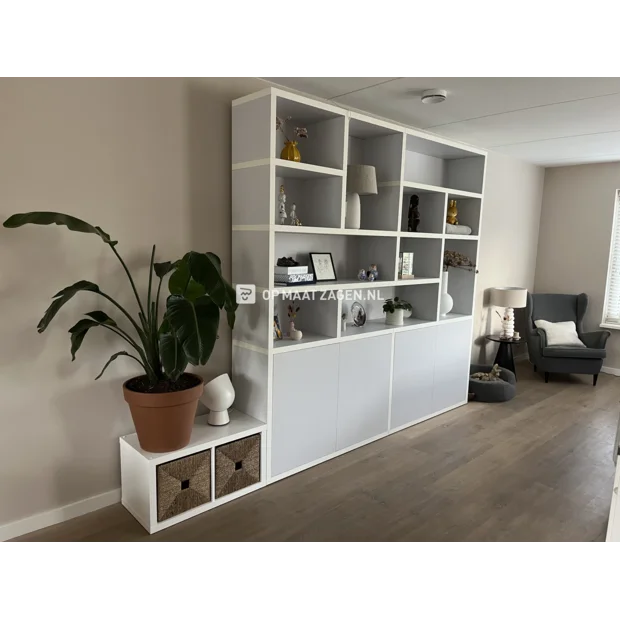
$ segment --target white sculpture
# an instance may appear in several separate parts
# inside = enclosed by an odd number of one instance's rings
[[[230,420],[229,417],[228,408],[232,406],[235,398],[235,391],[228,374],[222,374],[206,384],[201,400],[210,410],[207,419],[208,424],[215,426],[220,426],[228,424]]]
[[[280,224],[283,225],[286,223],[287,214],[286,211],[286,196],[284,192],[284,187],[285,186],[281,185],[278,199],[278,203],[280,219]]]
[[[291,205],[290,218],[290,224],[294,226],[299,226],[302,224],[301,223],[296,214],[296,206],[294,203]]]

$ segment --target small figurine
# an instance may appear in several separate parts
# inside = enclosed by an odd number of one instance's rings
[[[372,282],[376,280],[374,273],[370,271],[368,271],[367,274],[367,281]]]
[[[458,225],[458,219],[457,200],[449,200],[449,206],[447,212],[447,218],[446,220],[448,224],[454,225]]]
[[[291,205],[290,218],[290,225],[297,226],[301,226],[302,224],[296,214],[296,206],[294,203]]]
[[[417,232],[418,227],[420,223],[421,219],[418,204],[419,206],[419,197],[416,195],[412,195],[410,201],[408,215],[408,232]]]
[[[379,273],[376,264],[371,264],[368,271],[368,279],[372,281],[380,279],[379,278]]]
[[[358,273],[357,279],[361,281],[366,281],[367,279],[367,272],[365,269],[361,269]]]
[[[278,199],[278,203],[280,219],[280,224],[283,225],[286,223],[287,214],[286,211],[286,196],[284,192],[284,185],[281,185]]]

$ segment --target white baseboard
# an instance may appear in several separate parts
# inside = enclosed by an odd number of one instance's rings
[[[36,514],[32,516],[0,526],[0,541],[4,541],[53,525],[60,523],[119,502],[121,498],[121,489],[119,488],[45,512]]]
[[[612,375],[616,376],[620,376],[620,368],[616,368],[604,366],[601,368],[601,372]]]

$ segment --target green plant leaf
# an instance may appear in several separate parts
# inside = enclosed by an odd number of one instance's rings
[[[160,278],[162,278],[175,268],[175,263],[169,261],[161,263],[154,263],[154,270],[156,275]]]
[[[109,360],[108,360],[99,374],[94,380],[98,380],[104,373],[110,364],[114,361],[121,356],[126,356],[138,361],[134,356],[125,351],[120,351],[111,356]]]
[[[177,295],[171,295],[167,301],[166,318],[172,330],[176,335],[190,363],[197,365],[206,363],[210,356],[216,341],[219,324],[219,308],[207,297],[202,297],[194,302]]]
[[[199,362],[202,365],[206,364],[211,355],[217,339],[220,319],[220,309],[208,297],[203,297],[195,301],[195,307],[197,315],[202,346],[201,356]]]
[[[188,361],[181,344],[174,333],[164,333],[160,335],[160,351],[163,368],[165,373],[171,380],[176,381],[187,367]]]
[[[104,325],[117,326],[117,323],[103,311],[98,310],[96,311],[89,312],[85,315],[90,317],[98,323]]]
[[[190,301],[179,295],[170,295],[167,300],[166,318],[172,330],[176,332],[178,338],[189,361],[193,364],[198,364],[201,356],[201,347],[200,334],[198,326],[198,320],[195,309],[194,304]]]
[[[82,291],[100,292],[99,287],[94,283],[87,281],[79,281],[55,294],[52,302],[39,322],[37,326],[38,333],[41,333],[45,330],[51,321],[62,307],[65,304],[72,299],[75,294]]]
[[[15,214],[8,218],[4,223],[4,227],[9,228],[17,228],[27,224],[46,225],[54,224],[65,226],[70,230],[85,233],[97,234],[104,242],[110,245],[116,245],[118,241],[112,241],[109,235],[103,231],[100,227],[94,226],[84,221],[72,216],[55,212],[31,212],[27,213]]]
[[[233,288],[225,279],[221,274],[221,262],[218,256],[212,253],[203,254],[195,252],[189,252],[182,260],[187,261],[192,278],[205,287],[206,293],[215,303],[220,308],[225,308],[227,315],[228,324],[233,330],[235,319],[235,313],[238,306],[236,302],[236,294]]]
[[[180,295],[192,301],[206,294],[204,286],[195,281],[191,276],[189,269],[188,262],[184,260],[178,262],[174,272],[169,279],[168,285],[170,293],[174,295]]]
[[[100,323],[91,319],[82,319],[69,330],[71,337],[71,349],[72,361],[74,361],[76,352],[78,351],[86,335],[90,328],[100,326]]]

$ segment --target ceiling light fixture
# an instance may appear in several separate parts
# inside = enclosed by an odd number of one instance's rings
[[[445,101],[447,97],[447,91],[439,89],[431,89],[423,92],[421,97],[422,102],[426,104],[435,104],[440,103]]]

